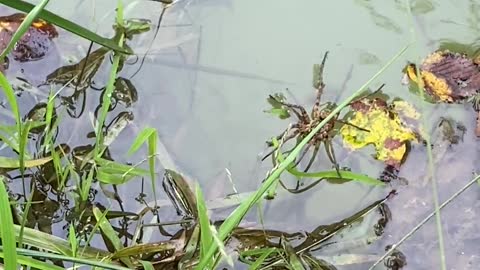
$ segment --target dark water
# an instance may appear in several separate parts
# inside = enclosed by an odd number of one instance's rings
[[[144,158],[145,152],[127,158],[125,153],[137,133],[146,126],[158,129],[160,143],[170,157],[163,153],[159,161],[165,166],[174,167],[199,181],[208,199],[220,198],[233,191],[225,169],[230,170],[236,190],[247,193],[256,189],[271,165],[268,161],[260,162],[268,138],[281,132],[290,120],[280,120],[262,111],[268,109],[267,95],[282,91],[290,99],[309,108],[315,100],[310,78],[312,65],[321,61],[326,50],[330,52],[324,73],[326,86],[323,101],[339,102],[354,92],[402,47],[411,41],[411,30],[417,39],[407,52],[373,84],[373,89],[385,82],[384,92],[414,104],[427,120],[426,130],[432,134],[441,117],[450,117],[467,127],[462,141],[442,153],[434,152],[434,163],[440,203],[472,179],[478,170],[479,154],[478,140],[474,133],[475,116],[470,105],[433,105],[422,103],[401,84],[402,69],[408,61],[416,61],[438,48],[443,40],[469,44],[475,42],[480,33],[480,6],[474,1],[444,1],[440,4],[425,0],[411,1],[414,8],[413,18],[405,12],[404,1],[305,1],[300,4],[288,1],[182,1],[168,9],[140,72],[131,79],[138,91],[138,102],[128,109],[133,112],[135,119],[109,148],[116,160],[135,163]],[[391,187],[375,188],[352,182],[340,185],[325,182],[302,194],[292,195],[279,188],[277,199],[265,204],[263,214],[266,228],[293,232],[311,230],[320,225],[334,223],[353,214],[390,192]],[[387,203],[393,216],[380,239],[369,246],[318,252],[318,256],[337,265],[338,269],[367,269],[374,261],[356,265],[347,259],[339,260],[336,255],[360,254],[366,258],[382,255],[386,246],[395,243],[433,209],[432,185],[427,181],[428,163],[425,146],[413,143],[410,153],[399,174],[408,180],[409,185],[396,187],[398,195]],[[480,228],[476,221],[479,201],[478,186],[474,186],[442,211],[443,234],[445,245],[447,269],[475,269],[480,261],[480,248],[477,244]],[[9,78],[22,77],[35,84],[42,82],[47,74],[63,64],[84,58],[89,43],[62,31],[56,42],[57,50],[43,60],[20,66],[13,65],[7,74]],[[406,256],[407,264],[404,269],[439,269],[438,235],[433,218],[398,249]],[[74,9],[62,3],[51,3],[50,9],[102,34],[111,35],[115,1],[81,1]],[[85,135],[92,130],[88,114],[94,111],[99,99],[98,92],[87,92],[87,106],[82,118],[76,119],[66,118],[58,140],[73,145],[92,143]],[[377,178],[384,165],[371,157],[372,151],[353,153],[344,148],[340,138],[335,138],[334,146],[340,165]],[[149,19],[156,23],[163,7],[159,3],[139,1],[126,5],[125,17]],[[142,208],[134,199],[140,191],[139,180],[118,188],[127,210],[137,212]],[[141,57],[149,48],[155,32],[151,31],[132,40],[131,46]],[[48,90],[40,89],[38,93],[23,95],[20,102],[25,112],[38,101],[44,100]],[[331,164],[322,151],[313,169],[331,169]],[[108,74],[108,65],[104,65],[95,78],[96,82],[106,82]],[[140,66],[139,62],[125,67],[121,74],[129,78]],[[257,216],[253,214],[246,217],[246,222],[256,222]],[[117,207],[116,202],[100,199],[103,204]],[[65,234],[61,228],[56,228],[59,235]],[[158,178],[164,172],[158,168]]]

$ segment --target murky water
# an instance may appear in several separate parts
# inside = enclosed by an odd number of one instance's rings
[[[411,1],[414,8],[413,19],[405,12],[404,1],[304,1],[300,4],[287,1],[181,1],[167,10],[141,70],[131,80],[138,91],[138,102],[130,108],[135,117],[133,124],[127,127],[110,149],[115,159],[121,161],[137,162],[143,158],[144,152],[128,158],[124,155],[137,132],[147,126],[157,128],[161,142],[179,170],[199,180],[206,196],[211,199],[221,197],[233,191],[225,169],[231,172],[234,185],[239,192],[248,192],[256,189],[271,165],[270,161],[261,162],[266,140],[284,130],[290,120],[280,120],[262,111],[268,109],[267,95],[282,91],[290,100],[310,108],[314,101],[314,91],[311,86],[312,65],[321,61],[325,51],[330,52],[325,69],[325,92],[321,100],[339,102],[355,91],[400,49],[412,40],[411,31],[415,33],[417,42],[371,86],[373,90],[385,82],[384,92],[412,103],[426,116],[428,127],[432,134],[441,117],[450,117],[467,127],[462,142],[451,147],[440,157],[435,157],[435,173],[441,202],[469,181],[479,169],[479,146],[474,133],[475,115],[470,105],[433,105],[422,103],[401,84],[402,70],[407,61],[416,61],[438,48],[443,40],[473,44],[480,33],[480,6],[474,1],[444,1],[440,4],[425,0]],[[278,198],[265,204],[264,218],[266,227],[290,232],[311,230],[320,225],[333,223],[349,216],[389,193],[391,188],[372,188],[358,183],[332,184],[325,182],[306,192],[294,195],[279,189]],[[393,217],[380,240],[367,247],[341,250],[320,256],[347,254],[382,255],[386,246],[395,243],[433,209],[432,187],[426,180],[428,165],[425,146],[413,143],[411,152],[399,173],[409,181],[409,185],[397,187],[398,196],[388,202]],[[477,186],[473,186],[442,211],[443,231],[448,269],[475,269],[480,261],[480,247],[476,244],[480,227],[476,222],[479,196]],[[62,31],[56,42],[58,52],[39,62],[31,63],[9,70],[9,78],[20,76],[35,84],[40,83],[48,73],[63,64],[83,58],[89,44]],[[439,269],[438,236],[433,218],[410,239],[398,248],[406,257],[407,264],[404,269]],[[86,11],[81,13],[59,3],[52,3],[51,10],[110,36],[115,1],[82,1],[76,8]],[[371,158],[372,150],[353,154],[344,148],[340,139],[335,138],[334,147],[340,166],[378,178],[384,164]],[[88,93],[85,114],[77,120],[67,120],[72,129],[59,134],[60,141],[77,145],[92,143],[85,135],[92,130],[88,113],[94,111],[99,99],[97,92]],[[162,10],[161,3],[138,1],[126,6],[125,17],[149,19],[156,22]],[[142,54],[146,52],[154,35],[153,30],[134,39],[131,45],[140,56],[138,63],[125,66],[121,74],[129,79],[138,69]],[[136,212],[141,206],[134,199],[140,191],[139,181],[119,188],[127,210]],[[331,164],[322,150],[314,169],[332,169]],[[28,110],[42,95],[32,95],[22,99],[22,107]],[[345,263],[337,269],[367,269],[373,262],[358,265]],[[106,65],[95,78],[96,82],[106,82],[108,69]],[[245,221],[254,222],[257,217],[253,212]],[[49,68],[38,68],[47,62]]]

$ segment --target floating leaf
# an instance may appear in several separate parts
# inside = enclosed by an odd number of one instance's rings
[[[385,101],[379,98],[370,99],[365,98],[355,102],[350,105],[354,111],[353,115],[349,121],[350,125],[345,125],[341,128],[340,132],[346,145],[353,149],[359,149],[371,144],[374,145],[376,152],[376,158],[383,161],[388,165],[398,168],[401,164],[407,152],[407,143],[416,139],[416,134],[402,122],[397,112],[390,109]],[[405,107],[405,104],[400,103],[400,108]]]
[[[57,37],[58,33],[53,25],[41,19],[36,19],[28,29],[26,33],[18,40],[13,48],[12,53],[13,57],[17,61],[23,62],[37,60],[43,58],[52,46],[52,39]],[[11,15],[0,17],[0,51],[3,51],[7,46],[11,40],[14,34],[18,29],[20,25],[24,20],[26,16],[25,14],[17,13]]]
[[[419,68],[419,73],[422,79],[420,82],[417,76],[416,67],[414,64],[410,64],[406,67],[405,72],[409,79],[415,84],[419,84],[424,87],[425,91],[437,101],[442,102],[457,102],[475,95],[480,87],[480,68],[472,59],[468,58],[465,54],[455,53],[446,50],[435,52],[426,57]]]
[[[286,119],[290,117],[290,114],[287,107],[286,107],[280,102],[284,102],[286,98],[285,97],[284,95],[280,93],[275,93],[277,94],[271,95],[267,98],[268,103],[272,106],[272,109],[263,111],[267,112],[277,116],[281,119]]]
[[[0,168],[9,169],[15,169],[20,168],[20,162],[18,158],[14,158],[2,157],[0,155]],[[53,157],[47,157],[38,159],[30,160],[24,160],[24,167],[27,168],[40,166],[45,164],[51,161]]]
[[[38,15],[39,18],[43,19],[52,23],[64,29],[77,35],[92,41],[105,47],[121,52],[128,54],[134,54],[129,48],[124,48],[118,45],[114,40],[105,38],[98,35],[91,31],[61,17],[53,13],[46,10],[41,10]],[[0,0],[0,3],[23,12],[29,12],[37,6],[30,3],[19,0],[14,1],[8,0]]]

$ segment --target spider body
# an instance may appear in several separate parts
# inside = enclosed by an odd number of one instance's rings
[[[303,106],[284,102],[275,97],[270,94],[270,99],[274,100],[296,116],[297,122],[292,124],[281,134],[276,138],[284,143],[292,139],[297,138],[297,142],[302,140],[319,124],[326,119],[331,112],[337,105],[330,102],[321,105],[321,98],[325,85],[323,82],[323,70],[328,53],[327,51],[324,56],[322,63],[314,66],[314,73],[313,86],[316,90],[316,98],[310,115]],[[314,146],[312,156],[304,170],[305,172],[309,170],[314,161],[322,142],[325,146],[325,149],[328,157],[338,172],[339,168],[335,158],[331,141],[336,132],[336,123],[340,121],[337,114],[322,127],[307,144],[296,161],[294,166],[297,166],[312,146]],[[273,153],[272,150],[264,159]],[[272,146],[271,142],[268,146]]]

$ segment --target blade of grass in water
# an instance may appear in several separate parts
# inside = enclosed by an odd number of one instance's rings
[[[66,30],[79,36],[116,51],[128,54],[134,54],[129,48],[124,48],[118,45],[114,40],[105,38],[81,26],[63,18],[53,13],[46,10],[42,10],[38,15],[38,17],[58,26]],[[13,1],[11,0],[0,0],[0,3],[23,12],[27,13],[31,11],[35,6],[27,2],[22,1],[18,0]]]
[[[15,158],[9,158],[1,156],[0,157],[0,168],[9,169],[17,169],[21,167],[21,164],[19,159]],[[52,157],[47,157],[38,159],[30,160],[24,160],[24,168],[27,168],[40,166],[49,162],[52,160]]]
[[[44,9],[44,7],[48,4],[49,0],[43,0],[39,4],[35,6],[30,10],[25,18],[20,25],[17,30],[12,37],[10,41],[0,56],[0,59],[5,59],[5,58],[10,52],[14,47],[15,45],[29,29],[33,22],[38,16],[40,12]],[[7,1],[10,2],[17,2],[15,1]]]
[[[69,229],[69,233],[68,237],[72,251],[73,258],[74,257],[76,257],[78,245],[78,241],[77,241],[75,229],[73,225],[74,224],[70,224]]]
[[[437,183],[435,175],[435,170],[433,160],[431,139],[429,134],[425,131],[425,140],[427,152],[428,162],[428,176],[431,182],[433,201],[434,201],[435,213],[436,228],[438,237],[439,247],[440,264],[442,270],[447,270],[445,248],[443,236],[443,232],[440,209],[439,206],[438,192]],[[410,0],[406,0],[406,6],[408,13],[409,18],[408,18],[411,35],[411,42],[417,45],[417,42],[414,24],[414,18],[412,12]],[[420,95],[422,100],[426,99],[425,98],[425,90],[422,85],[420,80],[416,80],[418,89],[420,89]],[[422,125],[425,127],[426,126],[427,120],[424,114],[421,114]],[[419,68],[416,64],[416,72],[417,78],[421,78]],[[415,54],[419,60],[419,53],[418,46],[415,46]],[[424,104],[422,101],[422,105],[425,110]]]
[[[96,133],[96,142],[94,150],[94,157],[98,157],[104,149],[103,142],[104,137],[103,132],[103,128],[111,103],[111,99],[113,92],[115,88],[116,77],[122,55],[118,53],[114,54],[112,66],[110,70],[109,79],[106,87],[104,91],[103,98],[101,104],[100,116],[97,122]],[[116,22],[118,26],[122,27],[123,21],[123,6],[121,1],[118,1]],[[124,35],[120,35],[118,42],[118,46],[122,46],[124,42]],[[102,149],[99,148],[102,147]]]
[[[350,171],[338,170],[340,171],[330,171],[312,172],[314,173],[306,172],[302,172],[297,170],[293,165],[286,169],[290,173],[295,176],[299,177],[329,179],[335,178],[339,178],[339,173],[342,179],[357,181],[365,184],[374,185],[378,185],[382,186],[386,184],[381,181],[370,177],[365,175],[354,173]],[[272,138],[273,148],[279,149],[280,146],[278,141],[276,138]],[[285,159],[282,153],[278,152],[277,158],[280,163]]]
[[[261,256],[250,266],[249,270],[255,270],[259,268],[263,263],[268,256],[274,252],[278,251],[277,250],[276,248],[269,248],[265,249],[257,249],[259,250],[258,251],[262,250]],[[244,253],[244,256],[246,256],[248,251]],[[257,251],[257,250],[253,250],[254,252]]]
[[[5,178],[2,176],[0,176],[0,223],[2,224],[0,232],[1,232],[1,238],[5,256],[4,259],[5,269],[10,270],[16,270],[17,261],[16,244],[15,233],[14,233],[12,213],[10,206],[9,197],[4,184]]]
[[[20,137],[21,137],[22,131],[22,121],[15,94],[10,84],[2,72],[0,72],[0,85],[3,90],[8,102],[15,117],[16,124],[18,135],[18,137],[16,141],[18,142]],[[20,150],[19,167],[23,167],[23,154]]]
[[[120,251],[123,247],[122,241],[118,238],[117,234],[109,222],[106,218],[106,215],[108,210],[103,213],[96,207],[94,207],[93,212],[101,230],[104,234],[109,240],[114,247],[116,251]],[[132,269],[134,269],[134,267],[132,261],[128,257],[124,257],[119,259],[126,264],[126,265]]]
[[[19,255],[18,257],[17,255],[17,261],[19,264],[26,265],[31,267],[30,269],[50,270],[63,270],[66,268],[59,267],[50,263],[48,263],[41,261],[28,257]],[[5,253],[1,252],[0,251],[0,256],[1,258],[5,258]]]
[[[212,233],[210,229],[210,221],[209,219],[205,201],[200,187],[197,182],[195,189],[196,191],[196,196],[198,215],[199,222],[200,228],[200,258],[202,258],[207,251],[211,244],[213,240]]]
[[[151,179],[151,183],[153,191],[153,195],[156,203],[157,200],[155,175],[156,177],[155,163],[157,152],[158,133],[156,129],[149,127],[143,129],[135,139],[127,153],[129,155],[135,153],[141,146],[147,140],[148,152],[148,158],[150,175]],[[157,206],[155,202],[155,207]]]
[[[157,132],[155,129],[155,131],[148,139],[148,158],[150,175],[152,188],[153,190],[153,196],[155,201],[157,200],[155,175],[156,175],[155,169],[155,165],[157,146]]]
[[[17,248],[17,254],[22,255],[33,257],[37,257],[49,259],[54,259],[68,262],[72,262],[85,265],[92,266],[100,267],[100,269],[124,270],[131,270],[131,268],[128,268],[117,265],[105,263],[103,262],[97,261],[93,259],[86,259],[76,258],[69,256],[62,255],[45,252],[31,250],[19,248]],[[0,245],[0,252],[3,251],[3,247]]]
[[[220,240],[225,241],[233,229],[238,226],[239,223],[250,209],[277,180],[282,172],[291,164],[300,153],[302,148],[311,140],[316,133],[338,113],[352,101],[366,90],[369,85],[377,78],[406,51],[410,44],[407,44],[384,66],[369,80],[349,97],[345,100],[337,107],[306,136],[293,150],[286,158],[286,159],[277,166],[254,194],[235,209],[233,213],[226,219],[220,227],[218,236]],[[211,269],[212,267],[209,263],[210,259],[216,254],[218,246],[216,245],[212,245],[205,256],[200,261],[196,268],[197,269]]]
[[[133,153],[137,152],[140,147],[142,146],[145,141],[147,141],[150,136],[154,135],[154,134],[156,131],[156,129],[150,127],[146,127],[148,128],[145,128],[141,131],[140,132],[135,139],[127,153],[128,155],[132,155]]]

